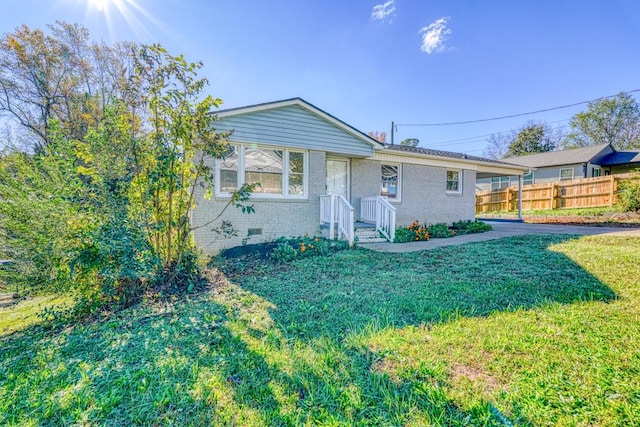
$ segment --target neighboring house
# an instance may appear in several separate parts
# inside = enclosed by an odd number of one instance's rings
[[[196,228],[212,221],[229,200],[230,194],[244,183],[261,182],[250,198],[256,213],[244,214],[238,209],[229,208],[221,219],[230,221],[238,232],[238,236],[222,240],[209,226],[197,228],[195,232],[196,242],[204,252],[214,253],[223,248],[274,240],[283,236],[318,235],[325,229],[333,232],[333,236],[352,241],[354,237],[354,222],[366,221],[391,240],[396,225],[407,225],[416,220],[428,223],[447,223],[475,218],[475,185],[477,177],[501,175],[521,175],[527,168],[489,159],[421,148],[382,144],[340,120],[299,98],[219,111],[217,130],[233,132],[229,139],[232,150],[224,160],[208,160],[213,169],[215,191],[208,201],[201,193],[191,219]]]
[[[593,146],[562,150],[500,159],[504,162],[524,166],[531,169],[524,174],[523,181],[524,185],[554,182],[628,172],[633,169],[640,167],[640,151],[616,151],[611,144],[602,144]],[[478,179],[476,186],[478,190],[495,190],[518,185],[518,176],[497,176],[495,177]]]

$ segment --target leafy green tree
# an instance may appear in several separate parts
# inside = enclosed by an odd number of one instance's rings
[[[146,209],[151,239],[156,253],[160,254],[165,270],[180,268],[187,252],[193,248],[192,231],[189,219],[195,204],[195,191],[199,184],[211,185],[211,171],[205,162],[205,157],[222,158],[228,151],[228,134],[216,132],[214,123],[217,117],[211,112],[223,102],[209,95],[202,98],[202,93],[208,81],[196,75],[201,63],[189,63],[181,56],[172,56],[159,45],[141,47],[135,58],[135,86],[142,88],[146,96],[143,100],[148,112],[145,118],[149,131],[142,141],[144,149],[139,151],[138,160],[141,172],[133,184],[141,207]],[[253,185],[246,185],[231,198],[231,203],[249,213],[253,211],[253,207],[242,204],[253,189]]]
[[[12,283],[36,289],[65,287],[69,281],[70,267],[74,252],[80,245],[82,238],[95,219],[90,211],[82,209],[77,201],[83,199],[83,185],[75,172],[75,149],[61,136],[57,124],[53,122],[49,131],[51,143],[40,154],[32,155],[14,151],[0,157],[0,245],[4,256],[12,260],[11,269],[2,271]]]
[[[111,92],[109,101],[99,107],[99,114],[89,114],[92,123],[79,133],[69,124],[52,117],[34,122],[45,125],[39,149],[29,153],[9,149],[0,158],[0,244],[4,255],[14,260],[8,278],[34,285],[74,289],[90,300],[131,302],[145,290],[159,286],[186,289],[199,280],[198,256],[193,239],[193,228],[189,219],[196,204],[196,188],[203,187],[210,193],[212,172],[205,161],[206,157],[221,158],[229,151],[228,135],[215,130],[216,115],[212,113],[223,101],[203,94],[207,81],[196,74],[201,64],[188,62],[181,56],[171,56],[162,46],[152,45],[131,50],[126,61],[134,67],[123,85],[127,89]],[[234,232],[227,223],[214,227],[227,208],[235,207],[251,214],[254,206],[246,204],[253,187],[246,185],[233,195],[218,215],[206,224],[224,233]]]
[[[400,143],[400,145],[413,147],[417,147],[419,143],[419,139],[415,138],[405,138],[407,139],[403,139]]]
[[[530,122],[519,130],[515,137],[510,143],[506,153],[504,157],[512,157],[525,155],[529,154],[546,152],[554,150],[557,143],[553,136],[552,131],[547,125]]]
[[[640,106],[631,95],[622,92],[615,97],[611,98],[605,98],[589,103],[587,111],[578,113],[570,120],[570,132],[562,143],[566,147],[582,147],[607,143],[613,144],[616,149],[621,150],[636,148],[640,147]]]

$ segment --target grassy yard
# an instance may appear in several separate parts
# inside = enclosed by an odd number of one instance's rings
[[[628,426],[640,423],[640,239],[617,237],[526,236],[409,254],[383,254],[357,250],[282,264],[230,260],[212,273],[212,290],[184,301],[146,304],[89,322],[50,329],[31,324],[6,326],[3,319],[22,308],[0,311],[0,413],[0,425],[83,424],[112,425],[408,425],[611,425]]]
[[[640,212],[627,212],[615,207],[572,208],[566,208],[550,210],[523,210],[523,217],[525,222],[540,223],[550,222],[551,223],[571,223],[601,225],[607,226],[624,225],[630,225],[637,226],[640,222]],[[517,211],[495,211],[475,215],[479,218],[517,218]]]

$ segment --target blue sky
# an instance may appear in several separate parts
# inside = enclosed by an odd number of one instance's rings
[[[580,102],[640,88],[640,2],[635,0],[536,0],[468,1],[391,0],[387,1],[279,0],[266,1],[232,0],[25,0],[4,2],[0,22],[3,35],[22,24],[41,29],[57,20],[83,24],[96,40],[112,41],[127,40],[164,45],[173,54],[183,53],[188,59],[205,63],[201,74],[210,79],[209,93],[223,99],[227,108],[299,96],[364,132],[376,130],[389,132],[391,121],[401,124],[456,122],[515,114]],[[586,108],[586,105],[518,118],[454,126],[397,127],[396,142],[409,137],[419,137],[421,146],[481,155],[489,134],[516,129],[530,120],[546,121],[554,126],[565,125],[573,114]]]

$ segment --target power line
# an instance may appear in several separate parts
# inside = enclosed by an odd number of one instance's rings
[[[460,145],[469,144],[475,142],[486,142],[486,137],[493,135],[505,135],[515,131],[513,129],[505,131],[495,132],[488,134],[473,136],[462,138],[450,140],[443,141],[439,141],[429,145],[429,147],[433,147],[455,145]],[[549,125],[565,122],[567,122],[571,119],[567,118],[568,119],[559,120],[551,122],[543,122]]]
[[[510,115],[489,118],[455,122],[433,123],[411,124],[395,124],[395,126],[413,126],[418,127],[441,126],[445,126],[467,124],[499,120],[518,117],[535,114],[568,108],[596,101],[602,99],[606,99],[618,96],[618,94],[608,96],[566,105],[558,106],[550,108],[529,112]],[[640,89],[633,90],[622,92],[628,94],[636,92],[640,92]]]

